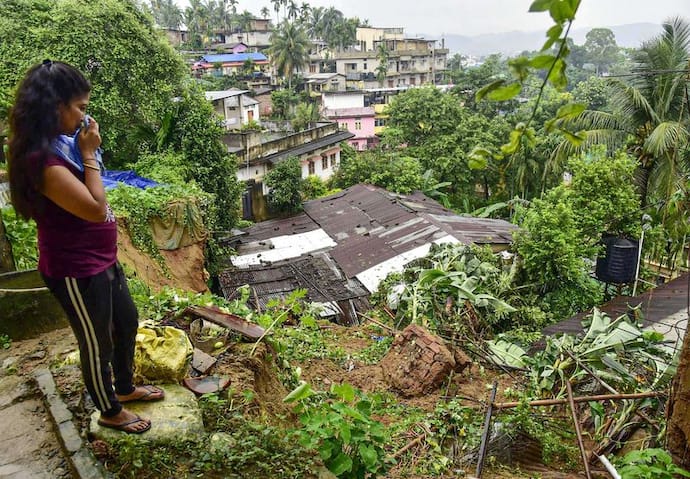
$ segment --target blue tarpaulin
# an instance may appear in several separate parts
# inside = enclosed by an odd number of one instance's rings
[[[152,180],[138,176],[134,171],[130,170],[121,171],[111,170],[107,170],[102,177],[104,186],[106,190],[117,187],[119,183],[123,183],[127,185],[136,187],[142,189],[158,186],[159,184]]]

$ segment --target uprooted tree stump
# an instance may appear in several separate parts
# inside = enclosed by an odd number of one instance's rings
[[[380,363],[387,382],[402,395],[406,397],[413,397],[428,393],[437,389],[453,370],[463,369],[468,365],[470,360],[462,352],[449,350],[444,341],[420,326],[412,324],[405,328],[401,333],[397,335],[389,351]]]

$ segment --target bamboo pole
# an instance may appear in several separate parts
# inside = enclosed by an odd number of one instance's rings
[[[493,411],[494,402],[496,397],[498,383],[494,382],[487,410],[484,426],[484,430],[482,435],[477,466],[475,476],[479,479],[482,473],[484,458],[486,451],[490,429],[491,418]]]
[[[665,396],[666,392],[650,391],[649,392],[622,394],[598,395],[578,397],[574,397],[573,400],[575,403],[595,401],[616,400],[638,399]],[[542,400],[537,400],[528,402],[527,405],[531,407],[561,405],[568,403],[568,399],[546,399]],[[506,402],[502,403],[496,403],[492,406],[497,409],[508,409],[517,407],[523,404],[522,402]]]
[[[362,313],[358,312],[357,313],[358,315],[371,322],[384,329],[393,334],[397,334],[399,331],[381,322]]]
[[[589,467],[589,462],[583,441],[577,412],[573,398],[573,393],[570,381],[568,380],[566,384],[568,399],[573,421],[577,439],[587,479],[591,479],[591,473]]]

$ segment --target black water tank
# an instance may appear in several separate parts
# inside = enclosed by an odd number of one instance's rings
[[[636,271],[638,252],[638,242],[626,238],[614,236],[604,236],[601,241],[605,246],[605,250],[604,255],[599,257],[596,264],[596,275],[599,280],[609,283],[629,283],[634,281]]]

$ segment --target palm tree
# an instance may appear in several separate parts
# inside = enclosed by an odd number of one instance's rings
[[[307,26],[307,31],[310,37],[316,39],[323,39],[322,34],[321,27],[325,10],[325,7],[313,7],[311,11],[310,17]]]
[[[584,130],[585,140],[578,146],[564,141],[554,151],[550,167],[557,168],[564,159],[595,144],[605,144],[612,151],[624,146],[638,159],[638,182],[643,204],[648,204],[650,199],[668,200],[677,189],[679,180],[690,171],[690,117],[687,88],[687,76],[690,69],[690,23],[680,18],[675,18],[665,22],[661,35],[643,44],[640,50],[635,53],[633,58],[637,66],[634,70],[635,75],[629,82],[613,78],[608,83],[611,91],[610,102],[612,113],[586,110],[573,119],[560,121],[560,125],[571,131]]]
[[[269,17],[270,13],[269,9],[265,6],[260,10],[260,13],[263,19],[267,19]]]
[[[178,29],[183,20],[183,13],[173,0],[151,0],[151,7],[154,18],[157,24],[162,27],[173,29]]]
[[[309,50],[311,43],[304,29],[299,25],[284,20],[281,25],[275,29],[271,35],[271,45],[268,50],[271,61],[279,74],[288,78],[288,86],[291,88],[294,71],[303,67],[308,63],[309,57]]]
[[[282,0],[271,0],[269,1],[273,4],[273,8],[276,14],[276,25],[279,25],[280,20],[279,15],[280,7],[282,3]]]
[[[305,2],[304,1],[301,5],[299,10],[300,14],[300,22],[305,23],[309,20],[310,16],[311,8],[309,4]]]
[[[189,0],[189,7],[185,10],[184,17],[184,21],[189,29],[192,38],[198,39],[201,47],[205,44],[205,38],[208,38],[210,24],[209,11],[206,5],[203,4],[201,0]]]
[[[287,5],[287,17],[294,20],[297,18],[300,11],[298,6],[297,3],[292,0],[290,0],[288,4]]]
[[[250,31],[254,17],[252,13],[245,9],[237,18],[238,24],[240,31],[246,33]]]

